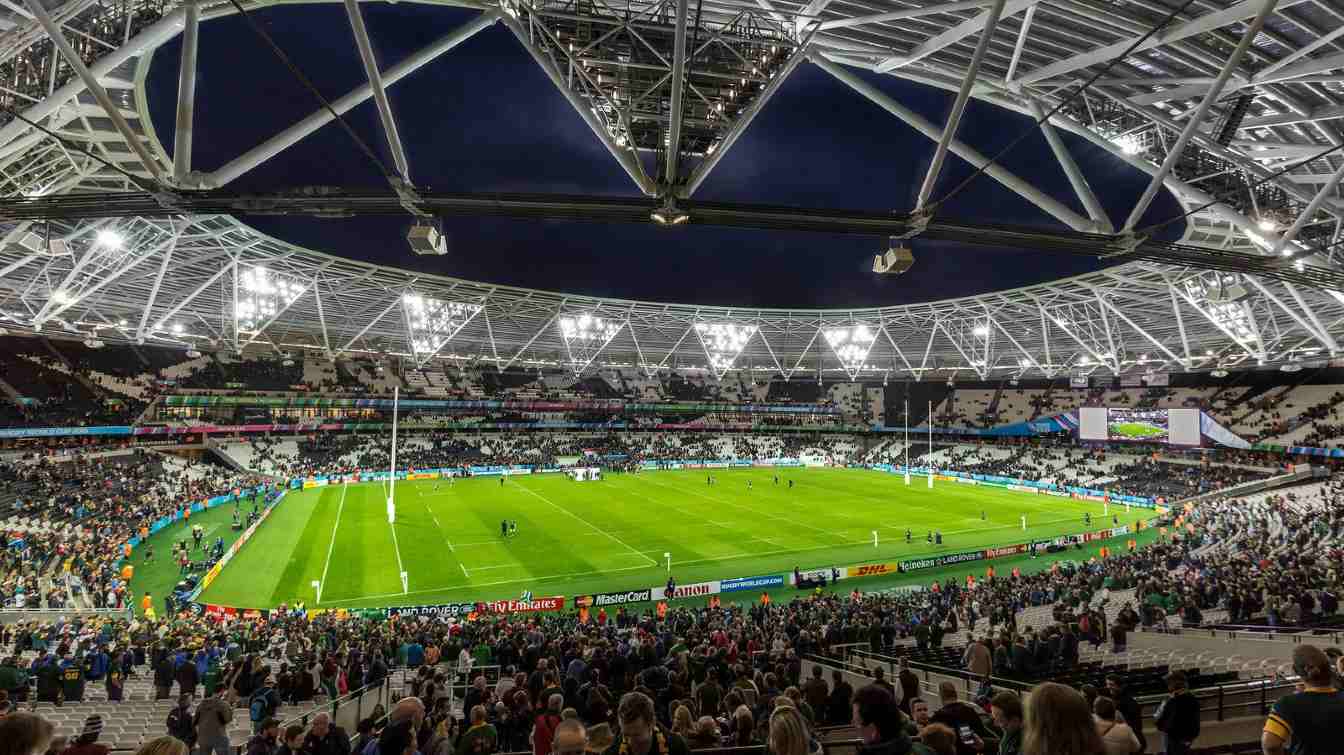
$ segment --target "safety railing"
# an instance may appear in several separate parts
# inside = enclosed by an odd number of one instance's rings
[[[377,683],[362,687],[343,696],[331,700],[283,722],[282,729],[292,724],[299,724],[306,728],[315,716],[321,713],[327,713],[333,722],[349,732],[355,731],[358,723],[369,715],[381,704],[385,711],[392,706],[391,675]]]

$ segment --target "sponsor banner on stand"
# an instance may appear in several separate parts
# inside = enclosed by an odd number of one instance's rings
[[[878,576],[897,573],[902,570],[899,563],[895,562],[880,563],[859,565],[847,567],[844,572],[846,578],[856,578]]]
[[[657,587],[651,588],[651,600],[680,599],[721,593],[721,581],[712,581],[682,585],[677,585],[673,594],[668,596],[665,587]]]
[[[1019,492],[1031,493],[1036,494],[1043,492],[1052,492],[1050,491],[1043,491],[1039,488],[1026,486],[1019,484],[1006,484],[1007,489]]]
[[[784,585],[784,575],[767,575],[763,576],[729,579],[720,581],[720,591],[724,593],[751,590],[763,590]],[[828,570],[823,570],[828,574]]]
[[[917,559],[912,559],[899,562],[899,571],[904,572],[920,570],[983,560],[985,556],[984,550],[949,554]]]
[[[957,483],[975,485],[979,484],[978,480],[958,477],[954,478]]]
[[[993,559],[1022,554],[1028,552],[1028,547],[1026,543],[987,549],[986,549],[983,556],[987,559]]]
[[[562,596],[554,596],[521,600],[502,600],[481,602],[476,605],[480,612],[506,613],[519,613],[552,612],[564,610],[565,598]]]
[[[464,617],[476,611],[477,603],[457,603],[415,606],[390,607],[383,610],[386,616],[429,616],[452,617]]]
[[[407,475],[407,480],[418,480],[437,479],[441,475],[437,472],[414,472]]]
[[[633,603],[644,602],[652,600],[652,588],[647,589],[595,594],[575,597],[575,607],[599,607],[618,606]]]

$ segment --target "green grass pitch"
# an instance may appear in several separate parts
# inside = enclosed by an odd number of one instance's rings
[[[1143,422],[1125,422],[1112,424],[1110,428],[1112,435],[1132,439],[1146,439],[1166,436],[1167,428]]]
[[[667,579],[663,553],[671,553],[673,572],[680,583],[881,561],[968,550],[1083,530],[1084,511],[1100,517],[1103,504],[939,481],[931,491],[921,477],[906,488],[900,475],[854,469],[780,469],[778,487],[772,469],[649,472],[607,476],[604,481],[578,483],[560,475],[484,478],[457,480],[455,484],[416,481],[397,484],[397,524],[387,524],[384,484],[339,485],[291,492],[199,600],[243,607],[268,607],[302,598],[308,605],[332,608],[422,604],[516,597],[526,589],[541,597],[649,587]],[[179,527],[154,535],[160,561],[140,568],[132,587],[159,596],[175,579],[166,559],[169,539],[185,536]],[[230,505],[191,518],[228,542]],[[519,535],[501,539],[498,524],[505,518],[518,520]],[[924,543],[926,531],[941,528],[945,544],[940,548]],[[323,598],[318,605],[310,583],[323,580]],[[409,590],[403,594],[398,572],[409,572]],[[1124,524],[1139,517],[1116,509]],[[1029,533],[1021,532],[1020,516],[1028,517]],[[904,543],[905,528],[913,530],[914,543]],[[872,530],[879,531],[879,546],[873,547]],[[716,485],[706,485],[706,474],[714,474]]]

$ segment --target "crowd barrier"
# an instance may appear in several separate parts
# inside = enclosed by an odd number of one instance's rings
[[[577,608],[582,619],[587,620],[589,611],[620,607],[628,604],[759,591],[797,584],[794,574],[775,573],[675,585],[669,594],[665,584],[638,589],[569,596],[533,597],[530,592],[516,600],[498,600],[371,608],[330,609],[340,615],[379,617],[406,615],[433,615],[471,620],[481,615],[547,613]],[[800,572],[797,576],[822,578],[823,582],[909,573],[948,566],[1013,557],[1028,553],[1033,545],[1041,549],[1078,546],[1133,534],[1136,528],[1153,527],[1155,519],[1137,521],[1134,528],[1123,525],[991,547],[888,562],[832,566]],[[193,611],[204,614],[246,618],[269,615],[269,609],[233,607],[197,602],[200,593],[213,581],[279,501],[281,494],[208,573],[191,598]],[[487,476],[562,473],[562,467],[520,466],[474,466],[425,470],[396,471],[397,480],[417,480],[453,476]],[[646,469],[744,468],[766,466],[765,461],[780,463],[770,465],[797,468],[805,465],[802,459],[784,458],[768,460],[683,460],[644,463]],[[356,471],[349,474],[289,479],[287,490],[308,489],[329,485],[388,480],[393,474],[389,471]],[[975,480],[938,474],[943,480],[980,483],[1038,494],[1042,489],[1002,478]],[[880,471],[905,471],[890,465],[871,465]],[[307,610],[309,616],[327,612],[319,606]]]

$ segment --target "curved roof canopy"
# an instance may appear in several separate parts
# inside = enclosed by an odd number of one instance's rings
[[[478,8],[481,15],[411,57],[380,70],[369,52],[358,5],[345,1],[370,81],[333,103],[339,112],[374,98],[403,200],[414,211],[413,164],[403,152],[385,89],[476,33],[498,25],[516,36],[643,193],[670,208],[690,197],[797,65],[816,65],[930,138],[930,185],[949,152],[978,165],[987,159],[954,137],[965,99],[975,97],[1038,119],[1059,107],[1042,128],[1084,212],[994,164],[985,174],[1076,231],[1105,234],[1130,232],[1154,193],[1165,187],[1190,211],[1183,243],[1247,255],[1309,254],[1312,265],[1335,268],[1343,214],[1344,148],[1309,160],[1344,142],[1344,8],[1332,0],[1162,3],[1016,0],[930,2],[715,0],[643,0],[621,7],[553,1],[426,3]],[[154,216],[10,223],[0,228],[0,324],[12,331],[69,332],[110,341],[140,341],[199,348],[394,354],[424,365],[434,359],[472,360],[499,368],[566,365],[578,372],[593,368],[748,370],[804,377],[992,377],[1192,369],[1324,359],[1336,354],[1344,329],[1344,296],[1322,287],[1146,260],[1029,288],[917,305],[849,310],[764,310],[641,302],[529,290],[419,274],[332,257],[260,233],[231,216],[164,212]],[[190,159],[198,23],[237,11],[229,2],[101,4],[80,0],[53,6],[25,0],[0,9],[1,98],[21,114],[0,124],[0,192],[12,200],[61,194],[134,191],[134,179],[187,189],[220,188],[332,120],[322,109],[212,172],[193,171]],[[1056,131],[1071,131],[1152,177],[1150,191],[1118,229],[1105,214]],[[175,144],[161,144],[147,116],[144,83],[153,50],[185,31]],[[858,68],[959,92],[948,123],[930,123],[855,75]],[[914,214],[932,208],[934,197],[921,190]]]

